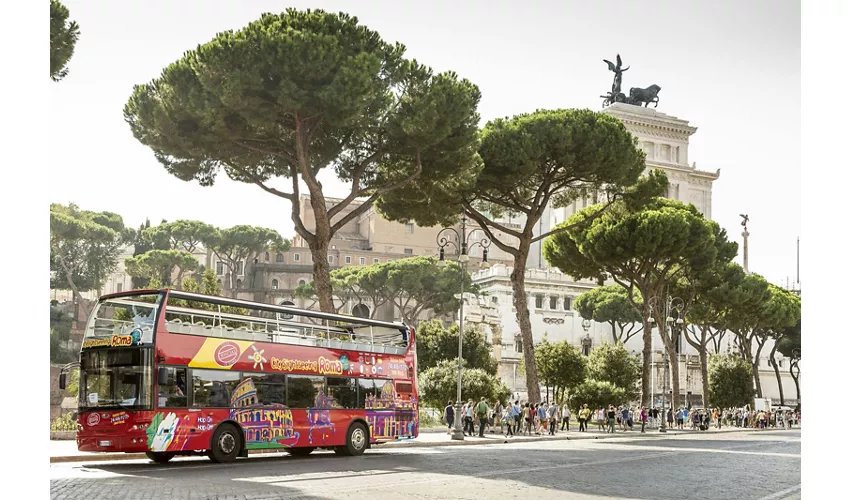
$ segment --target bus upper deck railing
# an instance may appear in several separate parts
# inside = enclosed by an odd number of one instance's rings
[[[406,325],[344,315],[303,310],[294,308],[219,297],[208,296],[172,290],[169,295],[169,304],[174,298],[215,305],[216,310],[205,310],[167,304],[165,309],[166,329],[171,333],[205,336],[219,338],[332,348],[401,355],[407,351],[410,330]],[[221,307],[229,307],[267,314],[271,316],[243,314],[227,311],[222,311]],[[324,324],[311,324],[286,318],[301,317],[320,320]]]

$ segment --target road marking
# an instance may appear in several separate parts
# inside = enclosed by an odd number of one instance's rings
[[[797,485],[780,491],[761,498],[758,500],[773,500],[781,498],[787,495],[795,492],[801,490],[801,484]]]

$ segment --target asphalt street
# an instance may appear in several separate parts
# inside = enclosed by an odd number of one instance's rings
[[[471,446],[373,449],[360,457],[339,457],[330,452],[317,452],[306,458],[294,458],[284,454],[250,457],[231,464],[214,464],[203,458],[179,458],[163,466],[144,461],[60,463],[50,465],[51,499],[214,499],[218,500],[295,499],[329,499],[344,498],[354,500],[405,499],[560,498],[580,500],[734,498],[738,500],[781,500],[801,498],[800,430],[774,432],[744,432],[732,434],[704,434],[613,438],[604,440],[584,440],[514,443]]]

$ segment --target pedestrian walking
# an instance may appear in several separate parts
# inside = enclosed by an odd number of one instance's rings
[[[558,407],[552,402],[547,410],[547,416],[549,420],[549,435],[555,435],[555,431],[557,430],[558,414]]]
[[[483,396],[475,408],[477,416],[479,420],[479,432],[478,436],[484,438],[484,432],[488,419],[488,415],[490,410],[489,406],[486,402]]]
[[[568,403],[565,403],[562,408],[561,413],[562,422],[561,429],[562,431],[566,429],[569,432],[569,426],[570,422],[571,414]]]
[[[464,407],[463,413],[464,417],[464,435],[473,436],[474,434],[473,409],[473,401],[470,399]]]
[[[444,410],[444,419],[447,424],[448,428],[448,434],[451,434],[454,422],[455,415],[454,414],[455,410],[453,406],[451,401],[448,401],[447,405]]]
[[[615,433],[615,428],[616,418],[617,412],[613,406],[609,406],[607,414],[608,424],[608,428],[607,433]]]
[[[641,432],[641,433],[645,433],[645,428],[647,423],[648,417],[648,413],[645,407],[641,407],[640,412]]]

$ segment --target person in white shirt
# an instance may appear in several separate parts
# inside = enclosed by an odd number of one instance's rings
[[[571,415],[570,410],[568,404],[564,404],[562,408],[562,422],[561,429],[562,431],[566,428],[567,431],[569,431],[569,423]]]

